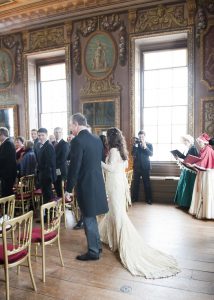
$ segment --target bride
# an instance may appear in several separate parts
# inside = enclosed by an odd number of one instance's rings
[[[142,276],[146,278],[161,278],[171,276],[176,274],[180,271],[174,258],[150,247],[151,246],[146,245],[131,222],[126,212],[126,201],[130,201],[129,189],[125,171],[128,164],[128,154],[126,148],[126,143],[121,131],[116,128],[110,128],[107,132],[107,137],[109,150],[109,154],[104,164],[102,161],[102,168],[104,169],[106,178],[106,191],[109,198],[109,211],[99,223],[99,229],[101,241],[109,246],[111,250],[115,252],[118,250],[122,264],[134,275]]]

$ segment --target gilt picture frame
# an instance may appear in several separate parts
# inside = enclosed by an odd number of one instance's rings
[[[0,127],[6,127],[9,131],[9,136],[12,137],[17,137],[18,135],[18,117],[17,113],[18,113],[17,109],[17,105],[0,105]]]
[[[205,97],[201,99],[201,114],[200,118],[201,128],[201,132],[205,132],[212,137],[214,136],[214,96],[209,96],[211,97]]]
[[[92,127],[93,132],[97,133],[99,131],[106,131],[108,128],[113,127],[120,127],[120,98],[118,97],[113,97],[115,98],[97,99],[85,99],[81,103],[81,109],[82,113],[86,116],[88,124]]]
[[[4,90],[10,87],[14,80],[15,72],[14,61],[12,56],[9,50],[4,48],[1,48],[0,51],[0,90]]]
[[[116,64],[117,52],[116,44],[113,38],[110,34],[103,32],[97,32],[92,34],[87,43],[85,48],[84,55],[84,63],[86,72],[90,78],[98,80],[102,80],[109,76],[112,72]]]

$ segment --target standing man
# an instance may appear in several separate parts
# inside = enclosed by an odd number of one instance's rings
[[[87,253],[77,256],[76,258],[83,261],[99,259],[99,255],[102,250],[101,245],[96,216],[108,212],[108,207],[103,176],[101,168],[102,152],[102,143],[100,139],[89,132],[87,126],[87,122],[85,116],[79,113],[75,113],[71,118],[71,122],[70,124],[72,132],[76,137],[72,141],[72,146],[70,160],[70,164],[68,169],[67,184],[65,196],[69,201],[70,195],[75,185],[77,189],[77,199],[83,218],[84,227],[87,240],[88,248]]]
[[[62,128],[58,127],[57,126],[54,130],[55,142],[54,146],[56,157],[56,172],[57,178],[54,184],[55,189],[58,197],[62,197],[62,180],[65,180],[67,177],[67,160],[69,148],[69,144],[62,139],[63,135],[63,133]]]
[[[48,132],[46,128],[40,128],[38,131],[38,136],[40,144],[40,149],[38,152],[38,165],[39,183],[42,190],[43,196],[43,202],[44,204],[48,202],[52,199],[53,199],[52,186],[52,182],[53,184],[56,180],[56,157],[53,145],[49,142],[48,137]]]
[[[148,204],[152,204],[152,196],[150,178],[150,173],[151,167],[150,162],[150,158],[153,154],[153,148],[152,144],[146,142],[146,140],[145,135],[146,137],[145,131],[141,130],[138,134],[138,140],[136,140],[133,146],[132,152],[134,164],[133,166],[133,170],[132,195],[132,201],[134,202],[139,200],[139,193],[140,177],[142,177],[143,181],[146,201]]]
[[[3,127],[0,127],[0,169],[1,191],[1,197],[5,197],[14,194],[13,189],[13,185],[14,185],[17,174],[16,153],[15,147],[14,143],[10,140],[9,136],[9,132],[7,128]]]

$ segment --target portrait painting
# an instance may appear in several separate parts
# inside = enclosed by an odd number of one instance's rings
[[[202,107],[201,108],[201,132],[205,132],[212,137],[214,136],[214,97],[206,97],[201,100]]]
[[[87,44],[85,48],[85,65],[86,71],[90,77],[91,77],[98,80],[106,78],[112,71],[115,65],[116,59],[116,50],[115,43],[112,37],[108,34],[103,32],[103,33],[99,32],[92,35]]]
[[[202,77],[202,81],[207,85],[210,90],[214,90],[214,37],[214,24],[210,25],[202,36],[201,51],[201,65]]]
[[[4,106],[0,106],[0,127],[6,127],[9,131],[9,133],[10,137],[14,137],[18,135],[18,131],[17,112],[17,106],[15,105],[6,105]]]
[[[0,49],[0,90],[8,88],[13,81],[14,77],[14,65],[12,56],[9,51],[10,50],[4,49]]]

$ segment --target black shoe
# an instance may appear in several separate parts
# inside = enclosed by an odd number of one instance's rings
[[[83,229],[84,227],[83,222],[78,222],[73,228],[74,230]]]
[[[99,255],[92,255],[88,253],[87,253],[80,255],[76,256],[76,259],[79,260],[83,261],[94,260],[98,260],[99,259]]]
[[[152,201],[150,200],[146,200],[146,203],[150,205],[152,205]]]

